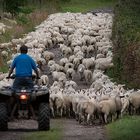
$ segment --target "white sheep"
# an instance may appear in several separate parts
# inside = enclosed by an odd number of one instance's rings
[[[89,70],[84,70],[84,76],[86,83],[86,84],[90,84],[92,81],[92,72]]]

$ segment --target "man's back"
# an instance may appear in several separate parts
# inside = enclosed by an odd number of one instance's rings
[[[28,55],[26,54],[21,54],[15,58],[12,64],[12,68],[16,68],[16,77],[31,77],[32,75],[32,69],[36,70],[36,65],[32,58]]]

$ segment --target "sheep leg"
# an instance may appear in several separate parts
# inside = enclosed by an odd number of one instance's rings
[[[87,124],[90,124],[90,119],[91,115],[89,113],[87,116]]]
[[[108,122],[107,117],[109,116],[106,114],[104,114],[104,120],[107,125]]]
[[[63,107],[62,109],[61,107],[60,112],[61,118],[63,115]]]
[[[52,107],[51,110],[53,118],[55,118],[54,109]]]

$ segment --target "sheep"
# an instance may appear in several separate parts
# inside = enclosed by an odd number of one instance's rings
[[[66,63],[64,69],[65,67],[65,71],[66,73],[68,69],[73,68],[74,68],[73,64],[71,63]]]
[[[49,79],[47,75],[41,75],[40,79],[38,79],[38,84],[39,86],[44,85],[48,86],[49,84]]]
[[[96,115],[98,110],[98,106],[96,102],[97,101],[92,101],[88,100],[86,101],[85,99],[85,101],[81,103],[80,109],[81,113],[80,114],[81,116],[80,117],[84,116],[84,120],[86,120],[86,123],[89,124],[90,124],[90,121],[91,119],[93,123],[94,115]],[[91,118],[92,116],[92,119]]]
[[[128,97],[125,97],[121,99],[122,104],[121,115],[122,117],[123,115],[123,114],[127,112],[129,109],[129,103],[130,105]]]
[[[6,73],[0,73],[0,81],[1,81],[5,78],[6,78],[8,74]]]
[[[62,51],[62,52],[65,58],[66,56],[68,58],[72,53],[72,51],[70,47],[65,47]]]
[[[7,58],[8,58],[8,52],[4,50],[4,51],[1,52],[2,57]]]
[[[87,85],[88,84],[92,82],[92,72],[89,70],[84,70],[84,77]]]
[[[47,63],[48,63],[49,60],[53,60],[55,55],[54,54],[54,53],[47,51],[46,51],[42,53],[44,54],[43,55]]]
[[[57,71],[58,72],[65,72],[65,70],[63,66],[59,66],[61,65],[54,63],[56,64],[54,64],[49,67],[51,72]]]
[[[93,45],[89,45],[87,48],[87,56],[89,57],[94,56],[94,54],[95,50]]]
[[[59,64],[64,67],[67,62],[68,64],[69,60],[66,58],[62,58],[61,60],[60,58]]]
[[[75,55],[71,55],[68,60],[69,60],[70,64],[71,62],[72,64],[75,57]]]
[[[74,66],[74,70],[77,70],[79,65],[81,64],[82,59],[77,57],[78,58],[74,58],[73,62]]]
[[[66,75],[67,79],[73,80],[75,76],[75,70],[73,68],[69,68],[68,70],[67,68]]]
[[[100,58],[95,60],[95,69],[99,69],[103,71],[104,71],[108,68],[109,68],[113,67],[112,58],[108,57],[106,58]]]
[[[130,103],[130,115],[132,112],[131,108],[133,108],[135,113],[137,113],[137,112],[140,113],[140,110],[139,110],[140,109],[140,92],[135,92],[133,93],[129,96],[129,103]],[[139,112],[138,112],[139,111]]]
[[[54,105],[55,103],[56,109],[56,113],[58,116],[60,111],[60,115],[62,118],[63,113],[64,103],[64,99],[62,94],[63,90],[61,89],[60,89],[55,96]]]
[[[110,114],[112,120],[113,122],[113,119],[112,115],[115,115],[116,111],[116,104],[114,99],[110,99],[108,100],[104,100],[100,102],[99,103],[99,111],[102,116],[102,120],[104,123],[108,123],[108,118]]]
[[[71,88],[76,90],[78,86],[77,83],[71,80],[70,81],[66,81],[65,83],[65,87],[67,90],[70,86]]]
[[[78,67],[77,71],[81,81],[82,80],[84,79],[84,70],[86,69],[84,65],[82,64],[81,63]]]
[[[90,70],[94,70],[95,62],[94,63],[94,58],[86,58],[82,60],[82,64],[86,67],[86,69]]]
[[[120,96],[118,95],[114,97],[115,99],[116,109],[117,117],[118,120],[119,116],[120,115],[121,115],[122,106],[122,102]]]
[[[55,65],[55,61],[53,60],[49,60],[47,65],[49,66],[47,67],[51,67],[54,63]]]
[[[60,72],[54,71],[53,73],[52,71],[53,80],[56,81],[60,81],[58,80],[62,77],[65,77],[66,79],[66,74],[62,72]]]

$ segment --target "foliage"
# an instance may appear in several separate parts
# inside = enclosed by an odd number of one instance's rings
[[[139,82],[140,84],[140,68],[139,66],[140,62],[140,58],[138,57],[140,54],[139,46],[140,44],[140,17],[139,15],[140,11],[139,4],[140,6],[140,1],[138,0],[119,0],[119,1],[115,8],[115,14],[113,27],[113,31],[112,38],[114,46],[114,56],[113,60],[114,64],[114,68],[113,69],[108,71],[109,75],[112,75],[113,79],[114,78],[121,83],[125,83],[129,88],[138,88],[140,87]]]
[[[9,12],[14,15],[15,15],[20,12],[20,8],[19,7],[24,5],[26,2],[26,0],[7,0],[3,1],[4,4],[2,5],[6,6],[3,8],[8,12]]]
[[[108,136],[108,139],[111,140],[139,140],[140,138],[140,132],[139,134],[140,126],[140,117],[138,116],[127,116],[125,117],[121,118],[123,119],[117,120],[117,121],[107,125],[106,128]]]

